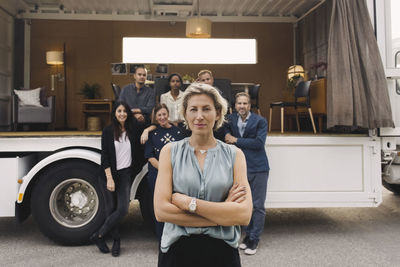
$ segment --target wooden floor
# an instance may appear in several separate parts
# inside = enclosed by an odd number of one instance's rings
[[[343,136],[350,136],[357,137],[364,136],[368,136],[368,134],[358,133],[328,133],[330,132],[318,133],[318,131],[315,135],[313,132],[309,131],[303,131],[299,132],[295,131],[286,131],[283,133],[282,133],[279,131],[272,131],[267,133],[267,136]]]
[[[102,131],[36,131],[38,132],[30,131],[27,131],[23,132],[0,132],[0,137],[38,137],[42,136],[44,137],[65,136],[101,136]]]
[[[38,137],[42,136],[44,137],[65,136],[101,136],[102,131],[36,131],[38,132],[30,131],[23,132],[0,132],[0,137]],[[280,131],[271,131],[273,132],[268,132],[267,136],[368,136],[365,134],[352,134],[330,133],[321,133],[313,134],[313,132],[307,132],[287,131],[282,134]]]

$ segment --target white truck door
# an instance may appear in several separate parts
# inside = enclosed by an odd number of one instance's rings
[[[380,128],[380,136],[393,137],[400,137],[400,15],[400,1],[396,0],[382,0],[380,1],[371,1],[374,2],[368,6],[375,9],[375,17],[372,18],[373,24],[376,30],[377,40],[386,74],[390,100],[392,109],[393,118],[396,128]]]

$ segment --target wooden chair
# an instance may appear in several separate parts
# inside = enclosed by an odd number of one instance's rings
[[[294,94],[295,98],[295,102],[275,102],[270,104],[269,125],[269,131],[271,131],[272,117],[272,111],[273,107],[281,107],[281,133],[284,133],[284,109],[287,107],[292,107],[295,109],[296,115],[297,130],[300,132],[300,126],[298,112],[297,107],[306,107],[311,120],[312,125],[314,134],[316,134],[316,129],[314,121],[311,107],[310,102],[310,87],[311,81],[304,81],[299,83],[295,89],[295,93]],[[305,99],[305,101],[299,101],[299,98]]]

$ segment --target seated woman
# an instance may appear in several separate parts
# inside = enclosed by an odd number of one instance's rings
[[[183,132],[186,132],[182,124],[183,120],[183,116],[179,112],[181,104],[182,96],[183,92],[181,90],[183,82],[181,76],[175,72],[168,77],[168,84],[167,86],[168,92],[161,95],[160,98],[160,103],[165,104],[169,111],[169,118],[170,122],[176,126],[179,126]],[[151,125],[144,130],[141,136],[141,144],[144,144],[148,140],[148,136],[150,132],[157,128],[155,125]]]
[[[157,176],[158,172],[159,156],[160,152],[164,145],[170,142],[178,141],[184,138],[184,133],[180,129],[169,122],[169,112],[167,106],[164,104],[158,104],[153,110],[152,118],[152,122],[158,125],[156,129],[149,134],[149,138],[146,143],[145,148],[145,158],[147,158],[149,163],[148,168],[148,172],[147,179],[151,195],[150,194],[152,206],[153,207],[154,190]],[[154,210],[152,209],[153,218],[155,223],[155,232],[160,240],[163,228],[163,223],[157,222],[154,215]]]
[[[154,209],[157,220],[165,222],[159,253],[158,266],[241,266],[238,250],[238,243],[240,236],[240,225],[247,225],[250,221],[252,210],[252,201],[250,188],[247,179],[245,158],[243,152],[235,146],[224,143],[214,138],[213,131],[222,125],[227,109],[227,104],[215,88],[206,84],[194,83],[184,92],[181,111],[184,116],[185,123],[192,132],[191,136],[180,141],[168,144],[161,150],[154,199]]]

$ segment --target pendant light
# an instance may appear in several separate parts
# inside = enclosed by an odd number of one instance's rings
[[[186,21],[186,37],[193,38],[210,38],[211,36],[211,21],[208,19],[204,18],[200,18],[200,14],[199,1],[201,0],[197,0],[197,17],[195,17],[191,18]]]

